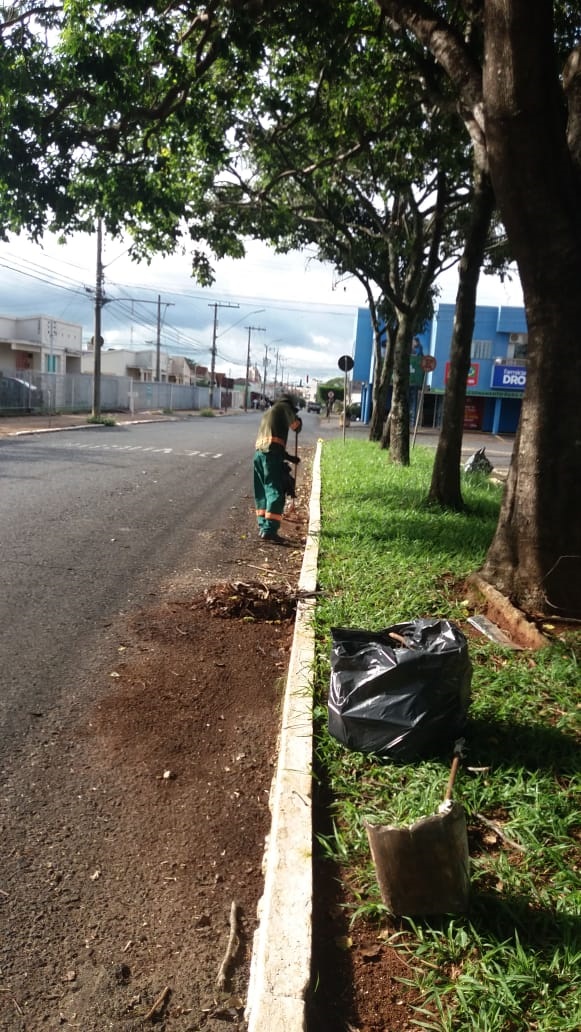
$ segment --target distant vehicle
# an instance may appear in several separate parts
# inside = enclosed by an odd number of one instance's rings
[[[42,408],[42,392],[39,388],[27,381],[17,377],[0,375],[0,411],[9,412],[23,411],[28,412]]]
[[[312,400],[307,402],[307,412],[321,413],[321,404],[316,401]]]

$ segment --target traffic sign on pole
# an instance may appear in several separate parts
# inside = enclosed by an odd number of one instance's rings
[[[348,373],[353,368],[354,362],[352,357],[348,355],[344,355],[339,358],[338,363],[339,368],[344,372],[344,388],[343,411],[343,440],[345,443],[345,432],[347,420],[347,381]]]

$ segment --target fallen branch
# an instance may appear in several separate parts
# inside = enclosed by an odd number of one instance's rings
[[[217,976],[217,985],[219,989],[223,991],[225,987],[227,968],[235,953],[238,946],[237,925],[237,905],[235,901],[232,901],[230,912],[230,933],[227,948]]]
[[[496,823],[488,819],[478,812],[473,815],[482,823],[493,831],[502,840],[509,846],[521,852],[526,853],[527,851],[526,847],[508,837]]]

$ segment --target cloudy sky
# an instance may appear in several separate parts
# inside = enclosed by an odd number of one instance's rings
[[[307,377],[326,380],[340,374],[337,363],[340,356],[352,353],[357,306],[366,307],[365,291],[353,280],[338,283],[333,269],[304,254],[277,255],[260,242],[250,242],[245,260],[224,259],[216,267],[216,281],[211,290],[201,288],[191,279],[187,255],[153,259],[150,265],[132,263],[122,243],[105,238],[103,248],[106,304],[102,314],[102,333],[106,346],[146,346],[155,344],[157,328],[157,302],[161,298],[161,349],[188,355],[202,365],[209,365],[215,303],[221,306],[218,310],[216,369],[232,376],[244,375],[249,337],[251,360],[263,372],[266,357],[269,379],[276,372],[291,384]],[[42,246],[13,236],[8,243],[0,243],[0,314],[11,316],[47,315],[83,325],[84,341],[92,337],[95,292],[96,238],[74,235],[63,245],[51,236],[44,239]],[[479,294],[480,304],[522,304],[518,283],[502,285],[490,277],[484,277]],[[443,282],[441,300],[454,301],[455,275],[451,272]]]

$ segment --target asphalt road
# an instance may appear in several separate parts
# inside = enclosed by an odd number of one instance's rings
[[[108,632],[120,614],[150,598],[163,580],[191,568],[210,573],[220,568],[220,532],[235,532],[237,509],[252,506],[251,460],[259,413],[241,413],[215,419],[196,419],[43,434],[0,441],[0,539],[3,545],[0,572],[0,724],[4,730],[0,744],[0,760],[40,724],[46,731],[49,715],[84,702],[77,694],[107,647]],[[308,416],[303,439],[315,440],[318,419]]]

